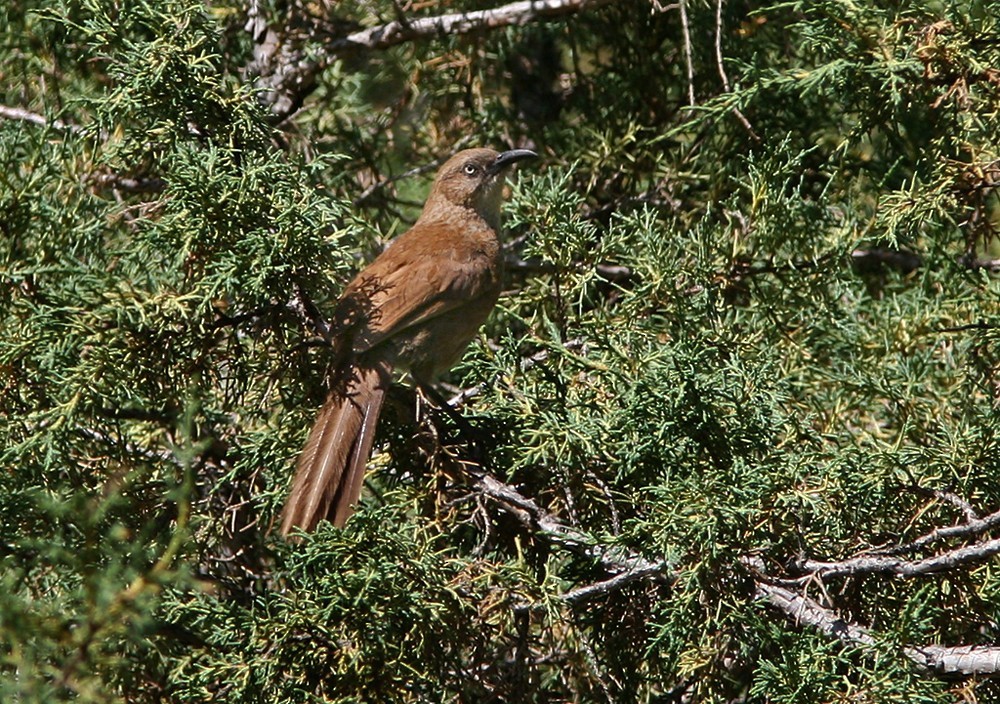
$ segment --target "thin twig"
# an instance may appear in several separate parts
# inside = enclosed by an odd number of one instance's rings
[[[718,72],[726,93],[730,93],[730,84],[724,67],[721,44],[722,30],[722,9],[724,0],[717,0],[716,5],[715,28],[715,52]],[[755,142],[761,142],[760,137],[757,135],[749,121],[738,107],[733,107],[732,112],[748,133]]]
[[[964,332],[974,330],[992,330],[1000,328],[1000,325],[991,324],[984,321],[979,321],[979,322],[956,326],[942,327],[933,329],[932,332],[937,333],[951,333]]]
[[[139,193],[154,193],[163,191],[167,185],[162,178],[133,178],[111,173],[92,174],[89,180],[99,188],[111,188],[128,192]]]
[[[725,92],[730,92],[730,84],[724,68],[721,45],[722,27],[722,14],[723,0],[717,0],[716,4],[715,25],[715,49],[718,72],[724,88]]]
[[[960,510],[963,514],[967,522],[974,522],[980,520],[980,518],[972,505],[962,497],[952,492],[939,489],[927,488],[917,485],[908,485],[901,488],[925,496],[930,497],[951,505]]]
[[[561,595],[563,602],[572,603],[583,601],[615,591],[640,580],[655,580],[670,579],[665,566],[653,564],[645,567],[637,568],[620,573],[608,579],[581,587],[576,588]]]
[[[41,126],[46,126],[54,128],[58,130],[79,133],[82,128],[64,122],[58,119],[50,119],[40,114],[28,111],[24,109],[0,105],[0,118],[11,120],[18,120],[27,122]]]
[[[993,528],[1000,526],[1000,510],[981,519],[971,520],[966,523],[940,528],[936,528],[908,543],[890,548],[869,551],[870,554],[891,555],[897,555],[911,553],[923,548],[932,543],[949,539],[970,537],[984,533]]]
[[[679,5],[679,10],[681,21],[684,53],[688,84],[688,89],[689,105],[693,107],[696,103],[694,88],[694,75],[692,59],[692,52],[689,23],[686,8],[686,0],[680,0]]]

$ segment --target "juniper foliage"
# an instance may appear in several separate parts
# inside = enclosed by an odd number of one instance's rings
[[[912,647],[993,645],[1000,597],[990,532],[1000,503],[1000,203],[1000,9],[992,2],[682,2],[680,7],[625,0],[550,19],[333,54],[334,40],[361,26],[496,6],[476,0],[402,7],[392,2],[13,0],[0,9],[0,437],[0,701],[311,701],[954,702],[1000,698],[987,667],[957,677],[919,664]],[[362,507],[343,532],[327,526],[294,546],[269,533],[323,389],[329,355],[314,326],[354,271],[414,219],[436,162],[461,146],[532,144],[544,158],[515,181],[507,211],[509,287],[492,319],[449,379],[474,434],[442,413],[417,421],[405,386],[388,403]],[[267,98],[256,17],[279,34],[285,53],[316,72],[295,87],[303,107],[285,120]],[[867,635],[833,632],[779,608],[765,589],[784,586]],[[949,561],[902,577],[896,568],[824,575],[817,563],[890,556],[910,566],[943,554]],[[498,481],[530,503],[483,489]],[[934,529],[966,525],[946,540]]]

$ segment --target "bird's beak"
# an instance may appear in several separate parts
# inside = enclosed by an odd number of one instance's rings
[[[531,158],[537,158],[538,155],[533,151],[525,149],[515,149],[501,152],[497,157],[487,168],[487,171],[491,176],[499,173],[516,162]]]

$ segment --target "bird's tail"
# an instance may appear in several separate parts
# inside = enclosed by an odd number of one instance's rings
[[[299,458],[289,497],[283,511],[281,532],[284,537],[297,528],[311,532],[322,519],[329,519],[339,528],[345,524],[359,498],[366,467],[371,451],[378,419],[386,391],[391,381],[391,366],[384,361],[371,365],[348,364],[341,368],[339,377],[322,408]]]

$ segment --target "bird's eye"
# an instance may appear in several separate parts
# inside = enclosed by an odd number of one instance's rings
[[[466,175],[472,176],[476,174],[478,170],[476,166],[472,164],[466,164],[463,169]]]

